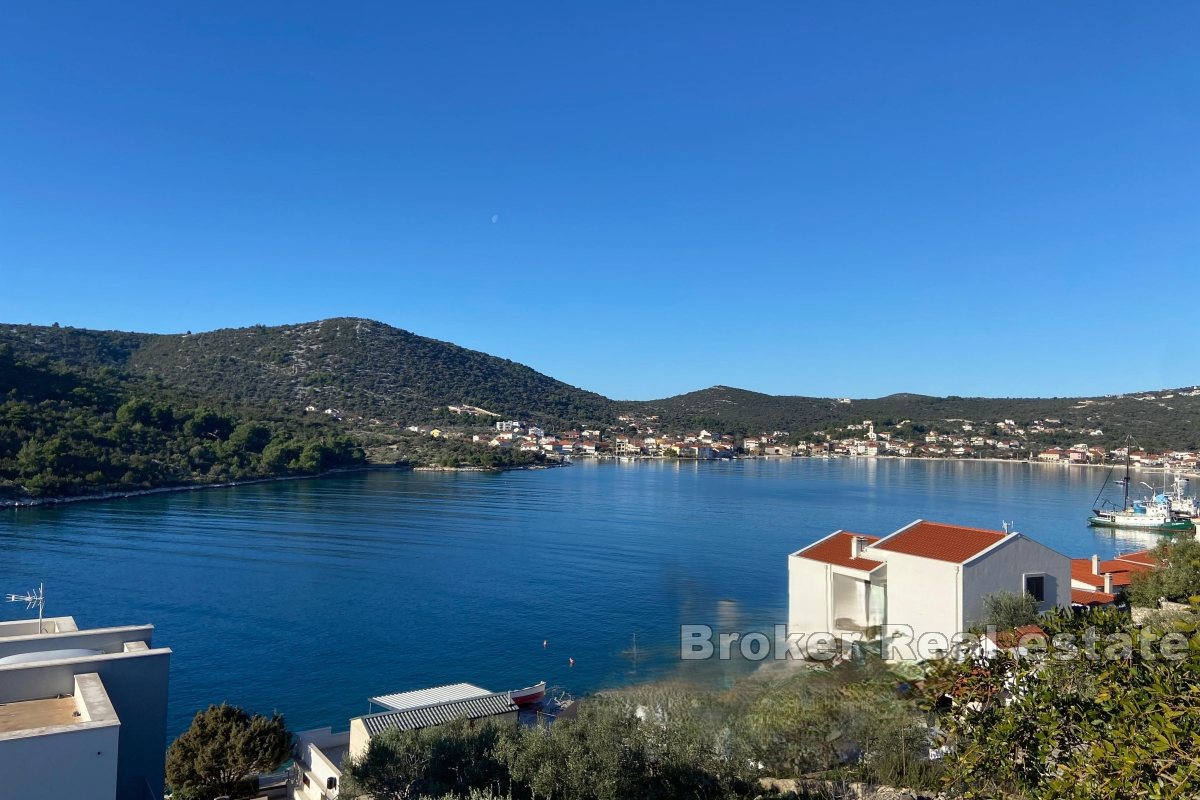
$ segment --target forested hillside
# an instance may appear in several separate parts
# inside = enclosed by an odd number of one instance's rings
[[[438,420],[446,406],[464,404],[481,407],[510,418],[537,418],[547,424],[569,425],[607,422],[612,416],[612,402],[599,395],[564,384],[517,363],[414,334],[370,320],[341,318],[309,323],[271,327],[257,326],[195,334],[155,335],[102,332],[39,326],[0,326],[0,342],[8,342],[17,353],[38,354],[76,366],[112,366],[140,376],[157,376],[165,384],[236,403],[299,413],[308,405],[340,410],[346,415],[408,423]]]
[[[746,433],[786,430],[799,435],[870,419],[882,427],[908,421],[930,429],[956,427],[948,422],[962,420],[993,423],[1009,419],[1024,427],[1035,420],[1057,420],[1056,426],[1064,430],[1063,442],[1079,440],[1077,429],[1103,430],[1103,435],[1087,437],[1091,443],[1118,447],[1131,435],[1138,446],[1154,449],[1200,449],[1200,395],[1189,396],[1190,390],[1169,390],[1127,395],[1089,398],[998,398],[936,397],[914,394],[897,394],[875,399],[856,399],[846,402],[835,399],[768,395],[730,387],[719,386],[662,400],[621,403],[623,414],[656,415],[668,426]]]
[[[197,398],[179,390],[171,390],[156,381],[125,376],[109,365],[87,369],[39,356],[16,356],[8,345],[0,343],[0,500],[135,490],[153,487],[210,483],[291,474],[309,474],[363,463],[363,452],[327,422],[272,417]]]
[[[475,405],[507,418],[528,420],[551,430],[615,424],[620,415],[659,417],[659,427],[675,431],[704,428],[732,435],[787,430],[796,438],[870,419],[883,426],[907,421],[925,430],[952,427],[957,419],[990,424],[1010,418],[1023,427],[1037,420],[1057,420],[1037,443],[1078,442],[1080,430],[1104,431],[1087,439],[1092,445],[1117,446],[1131,436],[1143,448],[1200,450],[1200,396],[1181,390],[1092,398],[968,398],[897,394],[882,398],[845,400],[797,396],[775,396],[722,386],[659,400],[619,402],[560,382],[523,365],[364,319],[338,318],[303,324],[226,329],[206,333],[148,334],[25,325],[0,325],[0,339],[26,367],[37,364],[41,375],[81,381],[85,390],[117,392],[121,405],[135,386],[152,395],[171,394],[171,403],[230,407],[243,414],[298,424],[308,408],[336,410],[345,422],[338,428],[349,432],[369,428],[377,435],[411,424],[487,424],[491,418],[471,419],[448,413],[448,405]],[[116,413],[97,401],[87,407],[104,414]]]

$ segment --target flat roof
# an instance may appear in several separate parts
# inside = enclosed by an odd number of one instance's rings
[[[59,698],[36,699],[0,704],[0,734],[55,726],[72,725],[84,721],[81,716],[76,716],[76,704],[73,696]]]
[[[412,691],[388,694],[369,698],[371,703],[382,706],[393,711],[405,711],[426,706],[476,698],[494,694],[491,690],[486,689],[467,683],[456,683]]]
[[[434,704],[405,711],[388,711],[364,716],[360,718],[369,736],[374,736],[388,729],[413,730],[445,724],[460,718],[474,720],[518,711],[518,707],[512,700],[508,692],[498,692],[468,699]]]

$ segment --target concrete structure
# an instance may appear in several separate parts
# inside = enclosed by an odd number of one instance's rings
[[[884,538],[840,530],[789,556],[789,633],[828,633],[834,637],[872,640],[893,637],[910,628],[913,635],[936,634],[949,638],[985,621],[984,597],[1000,592],[1033,594],[1042,610],[1071,605],[1071,566],[1068,558],[1021,534],[917,521]],[[905,657],[893,650],[892,657]]]
[[[350,732],[333,733],[331,727],[307,731],[297,734],[293,749],[295,765],[291,779],[293,800],[331,800],[338,796],[342,776],[341,765],[349,751],[350,743]]]
[[[338,796],[342,776],[341,765],[346,756],[359,757],[366,753],[371,738],[387,730],[415,730],[448,723],[458,719],[477,720],[487,718],[502,720],[517,724],[518,706],[513,702],[509,692],[494,692],[468,683],[459,683],[419,690],[371,697],[369,703],[386,710],[351,719],[349,731],[334,734],[329,727],[297,733],[293,753],[296,765],[290,778],[293,800],[332,800]]]
[[[160,800],[163,796],[167,698],[170,649],[152,647],[152,625],[79,630],[71,616],[46,619],[39,634],[37,622],[0,622],[0,796],[6,800],[43,800],[48,797],[76,800]]]

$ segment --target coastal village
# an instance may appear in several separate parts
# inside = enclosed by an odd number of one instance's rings
[[[765,431],[756,435],[738,436],[704,429],[682,432],[667,431],[657,417],[620,416],[618,426],[551,432],[531,421],[496,419],[485,433],[478,430],[477,419],[500,416],[472,406],[449,406],[451,412],[472,418],[473,424],[448,426],[408,425],[407,433],[449,440],[464,440],[476,445],[540,455],[558,460],[586,457],[629,459],[666,458],[706,460],[742,458],[838,457],[1026,460],[1049,464],[1111,464],[1129,462],[1138,467],[1185,471],[1200,470],[1200,452],[1189,450],[1148,451],[1129,445],[1107,448],[1094,443],[1105,434],[1100,428],[1072,428],[1055,418],[1036,419],[1025,425],[1010,419],[983,421],[948,419],[935,429],[907,420],[879,425],[869,418],[834,430],[812,431],[798,435],[786,430]],[[1038,441],[1048,436],[1078,438],[1072,445],[1043,447]]]

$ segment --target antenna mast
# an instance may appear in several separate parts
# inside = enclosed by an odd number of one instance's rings
[[[9,602],[25,602],[28,610],[36,606],[38,610],[38,633],[40,634],[45,632],[43,628],[44,608],[45,597],[44,596],[44,584],[39,583],[39,588],[35,591],[32,590],[26,594],[22,595],[14,594],[8,594],[5,599]]]

